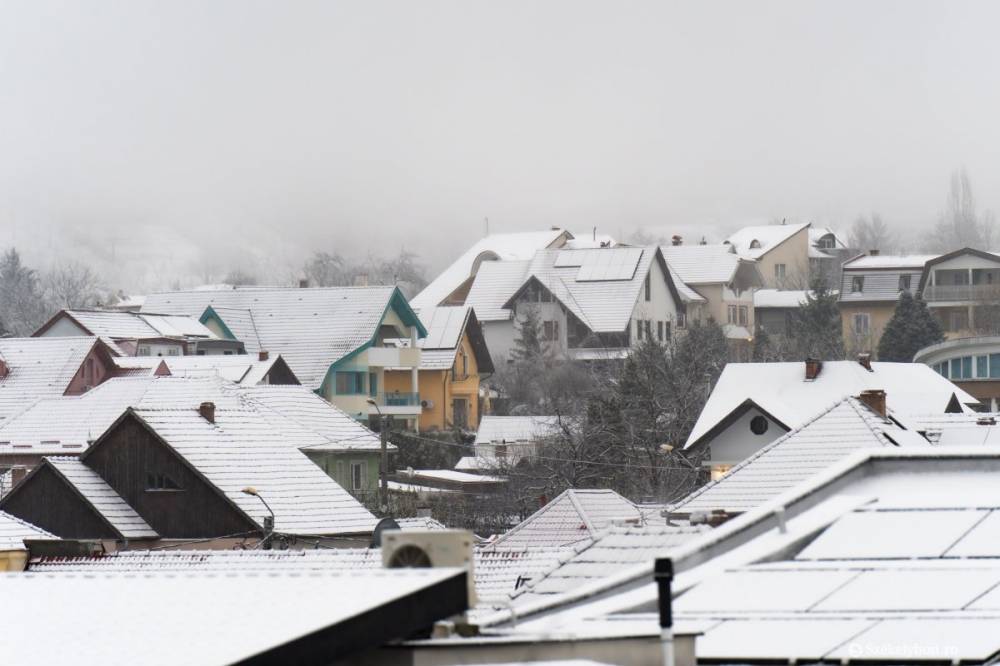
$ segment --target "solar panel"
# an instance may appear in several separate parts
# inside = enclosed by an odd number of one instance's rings
[[[936,617],[921,619],[916,618],[886,619],[859,635],[855,636],[827,656],[830,660],[838,659],[863,660],[868,657],[882,661],[891,660],[901,663],[912,663],[918,660],[946,662],[971,661],[984,661],[1000,649],[1000,635],[996,630],[998,621],[994,618],[969,618],[953,619]]]
[[[960,610],[1000,581],[1000,570],[987,568],[977,569],[951,569],[937,568],[866,571],[819,603],[812,610],[820,612],[877,611],[933,611]],[[787,580],[786,585],[794,584],[793,580]]]
[[[590,251],[584,259],[576,278],[579,281],[631,280],[634,276],[643,252],[643,248],[609,248],[600,250]]]
[[[858,572],[847,570],[825,570],[786,569],[759,571],[752,570],[731,572],[711,578],[679,597],[675,602],[675,609],[680,613],[706,612],[723,610],[727,613],[755,611],[805,611],[830,593],[856,576]]]
[[[818,659],[875,623],[873,620],[851,619],[811,619],[805,620],[733,620],[725,621],[707,631],[697,639],[698,659],[731,660],[737,662],[750,659]]]
[[[945,553],[945,557],[1000,557],[1000,511],[991,511],[987,516]]]
[[[562,250],[557,255],[553,266],[557,268],[572,267],[578,267],[582,265],[586,255],[596,250]]]
[[[797,560],[821,559],[826,560],[940,557],[970,529],[986,516],[986,512],[979,510],[916,510],[912,511],[856,511],[841,518],[796,556]]]

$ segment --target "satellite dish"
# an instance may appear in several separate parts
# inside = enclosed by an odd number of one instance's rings
[[[397,522],[390,517],[380,519],[373,531],[370,547],[372,548],[381,547],[382,543],[382,533],[388,530],[399,530],[401,529]]]

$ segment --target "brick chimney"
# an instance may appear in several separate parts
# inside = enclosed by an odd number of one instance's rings
[[[215,423],[215,406],[214,402],[207,401],[201,403],[199,407],[199,413],[204,419],[210,423]]]
[[[680,246],[683,244],[683,240],[682,236],[674,234],[671,239],[671,246]]]
[[[870,372],[872,372],[871,361],[871,353],[859,353],[857,357],[858,363],[863,367]]]
[[[27,476],[28,470],[25,466],[16,466],[11,469],[12,488],[19,483]]]
[[[886,391],[879,389],[868,390],[862,391],[858,398],[863,403],[870,409],[881,417],[887,417],[886,396]]]
[[[9,374],[9,368],[6,363],[4,359],[0,358],[0,379],[6,378]]]
[[[820,360],[812,358],[807,358],[805,362],[805,380],[810,381],[815,380],[821,372],[823,363]]]
[[[309,286],[309,280],[305,278],[301,278],[303,279],[299,279],[298,284],[299,288],[308,288]]]
[[[269,352],[265,350],[260,350],[258,353],[258,357],[259,361],[267,361],[269,358]]]

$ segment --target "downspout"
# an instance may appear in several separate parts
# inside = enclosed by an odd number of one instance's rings
[[[671,589],[673,577],[673,564],[670,558],[660,558],[655,561],[654,578],[658,587],[658,604],[661,633],[662,657],[664,666],[675,666],[675,658],[672,621],[672,593]]]

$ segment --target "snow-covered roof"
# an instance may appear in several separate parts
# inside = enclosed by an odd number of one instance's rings
[[[58,475],[74,488],[81,497],[124,539],[154,539],[159,536],[146,522],[105,480],[75,457],[49,457],[44,460]]]
[[[395,518],[396,522],[402,531],[423,530],[438,530],[449,529],[446,525],[430,517],[411,517],[409,518]]]
[[[202,402],[214,402],[217,408],[252,410],[283,434],[282,442],[289,447],[315,451],[379,450],[379,437],[356,420],[305,387],[288,385],[238,386],[218,377],[114,377],[81,396],[62,397],[39,400],[17,415],[0,425],[0,453],[61,455],[82,453],[89,443],[97,439],[128,407],[195,409]]]
[[[497,548],[487,547],[477,549],[475,560],[475,574],[477,595],[481,606],[489,606],[493,604],[506,605],[519,587],[543,575],[573,553],[572,549],[562,548],[538,547],[533,546],[522,548]]]
[[[494,261],[529,260],[537,250],[558,246],[566,240],[574,238],[571,233],[561,229],[552,229],[547,231],[505,233],[493,234],[479,240],[428,284],[423,290],[412,299],[411,304],[414,308],[420,309],[437,306],[479,269]],[[484,318],[485,313],[479,316]]]
[[[27,573],[0,577],[0,595],[7,607],[19,610],[5,619],[4,663],[72,663],[90,666],[201,664],[208,666],[241,663],[336,663],[353,653],[407,637],[413,632],[465,609],[464,570],[451,568],[334,572],[253,572],[222,575],[215,573],[111,573],[89,574]],[[381,622],[366,622],[361,633],[355,620],[365,615],[382,618]],[[85,616],[92,613],[107,630],[98,630]]]
[[[25,550],[24,539],[53,539],[58,538],[42,529],[5,512],[0,511],[0,551]]]
[[[556,416],[506,416],[484,415],[480,422],[475,441],[475,445],[521,442],[532,442],[549,436],[559,428],[560,419]]]
[[[178,313],[201,317],[210,306],[229,328],[227,317],[234,309],[238,315],[233,323],[249,338],[243,341],[249,354],[262,350],[281,355],[304,385],[315,388],[321,385],[331,365],[374,339],[386,311],[395,299],[405,307],[405,301],[394,286],[295,288],[242,288],[219,290],[168,292],[148,295],[142,311]],[[256,342],[249,330],[256,333]],[[230,329],[234,336],[241,335]]]
[[[267,360],[261,361],[256,354],[235,354],[229,355],[213,354],[211,355],[194,355],[155,357],[145,356],[124,356],[114,358],[115,365],[131,376],[152,376],[162,364],[166,366],[172,376],[218,376],[235,383],[250,385],[254,385],[262,381],[280,359],[280,355],[270,356]]]
[[[744,227],[733,234],[725,241],[735,247],[738,254],[755,259],[758,259],[793,236],[793,235],[810,226],[807,222],[798,224],[777,224],[750,226]]]
[[[531,261],[529,260],[484,262],[476,275],[464,303],[473,308],[480,321],[506,321],[512,318],[512,311],[503,307],[508,298],[524,283]]]
[[[401,477],[407,479],[411,478],[417,482],[431,480],[459,484],[475,484],[490,483],[501,484],[507,481],[505,477],[466,473],[461,471],[444,469],[433,470],[429,469],[419,469],[410,471],[400,472]]]
[[[611,525],[599,534],[594,541],[577,544],[559,561],[515,592],[513,596],[517,603],[532,601],[543,595],[563,594],[597,579],[606,578],[640,563],[651,562],[671,549],[709,530],[708,526],[670,525]]]
[[[426,308],[417,311],[427,331],[427,335],[418,345],[423,349],[454,350],[459,346],[461,339],[470,310],[469,306],[444,306],[440,307]]]
[[[243,493],[242,488],[254,487],[274,512],[276,532],[304,535],[356,534],[370,532],[378,520],[353,497],[295,447],[289,446],[287,429],[277,429],[258,412],[250,409],[220,409],[216,407],[214,424],[203,418],[196,409],[136,409],[134,414],[254,522],[261,527],[269,512],[259,498]],[[100,440],[93,447],[100,448]]]
[[[0,338],[0,356],[7,368],[7,375],[0,377],[0,419],[8,418],[38,398],[63,395],[81,367],[85,358],[98,343],[98,338],[83,336],[77,337],[26,338]]]
[[[844,270],[886,269],[909,269],[917,271],[922,271],[926,263],[940,255],[864,255],[851,259],[843,264]]]
[[[40,331],[42,331],[62,315],[73,320],[89,334],[116,340],[152,338],[156,337],[217,339],[216,335],[193,316],[100,310],[63,310],[50,320]]]
[[[683,282],[693,285],[706,284],[727,284],[733,280],[742,258],[733,249],[731,245],[723,244],[713,244],[711,245],[695,245],[661,246],[661,250],[668,264],[679,276]]]
[[[791,429],[803,424],[835,402],[849,395],[858,395],[861,391],[880,389],[886,391],[888,408],[902,415],[944,412],[955,395],[963,408],[978,401],[924,364],[873,362],[871,372],[855,361],[826,361],[816,379],[805,380],[805,362],[759,363],[728,363],[724,369],[689,436],[686,446],[691,446],[749,399]]]
[[[502,535],[490,545],[494,548],[563,548],[592,540],[602,530],[618,519],[641,522],[642,514],[636,505],[610,489],[571,489],[565,491],[506,533]]]
[[[767,289],[754,290],[754,308],[796,308],[806,303],[810,290],[789,290]]]

